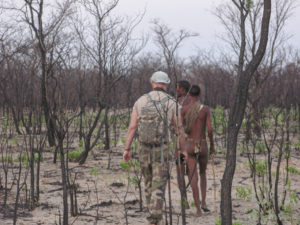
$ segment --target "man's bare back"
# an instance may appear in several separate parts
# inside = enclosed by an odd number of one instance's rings
[[[191,180],[191,185],[193,192],[194,201],[197,208],[197,215],[200,216],[201,214],[199,194],[198,183],[197,161],[199,164],[199,168],[201,189],[202,201],[201,208],[205,211],[207,211],[206,198],[206,171],[208,159],[208,149],[206,139],[206,128],[209,137],[211,154],[214,152],[213,143],[213,138],[210,117],[210,110],[208,106],[203,105],[196,107],[198,103],[198,96],[189,96],[189,103],[184,105],[183,106],[181,112],[184,123],[187,123],[190,118],[188,117],[190,110],[194,110],[195,117],[190,121],[191,125],[190,129],[186,129],[189,131],[186,135],[185,144],[186,150],[188,154],[188,172],[189,180]],[[184,167],[182,165],[182,172]]]

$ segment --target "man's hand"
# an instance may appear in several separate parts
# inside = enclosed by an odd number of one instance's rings
[[[125,150],[123,154],[123,159],[127,162],[129,161],[127,160],[132,160],[132,157],[129,151],[130,150]]]
[[[210,145],[210,151],[209,155],[211,156],[214,155],[215,150],[213,145]]]

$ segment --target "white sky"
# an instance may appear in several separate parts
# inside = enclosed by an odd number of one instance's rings
[[[118,11],[122,14],[130,15],[136,15],[138,12],[142,12],[146,8],[146,13],[143,20],[139,25],[136,32],[138,33],[142,32],[151,32],[151,20],[158,18],[164,23],[166,24],[175,31],[177,31],[183,28],[189,31],[198,33],[199,37],[190,39],[183,44],[180,54],[185,57],[193,55],[197,52],[197,48],[207,50],[216,50],[220,47],[224,46],[224,42],[217,37],[219,35],[224,31],[219,21],[213,13],[215,10],[216,6],[230,0],[120,0],[118,7]],[[286,28],[286,33],[293,36],[289,40],[289,44],[293,45],[295,48],[300,49],[300,7],[297,7],[294,11],[292,17],[288,20]],[[294,0],[297,1],[299,6],[299,0]]]

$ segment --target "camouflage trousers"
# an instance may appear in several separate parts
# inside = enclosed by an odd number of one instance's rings
[[[145,145],[141,143],[140,146],[139,156],[142,174],[143,174],[145,185],[145,192],[147,204],[149,211],[150,215],[146,218],[151,224],[155,224],[162,220],[163,214],[162,210],[165,196],[165,189],[169,175],[168,166],[171,158],[170,155],[168,145],[164,144],[158,147],[152,147]]]

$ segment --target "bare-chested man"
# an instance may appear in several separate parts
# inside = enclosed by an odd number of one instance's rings
[[[214,153],[214,148],[213,135],[210,118],[210,110],[208,106],[203,105],[199,103],[199,98],[201,93],[200,86],[194,85],[190,88],[189,95],[189,104],[183,104],[183,107],[181,111],[182,116],[186,135],[186,150],[188,154],[188,174],[192,189],[194,201],[197,208],[197,215],[200,216],[201,214],[201,208],[205,211],[205,212],[209,211],[206,204],[206,188],[207,184],[206,177],[206,171],[208,160],[208,149],[206,141],[206,127],[210,143],[210,155]],[[200,209],[200,204],[198,182],[197,162],[199,163],[200,179],[201,194],[202,200]],[[183,173],[184,167],[181,167]]]

